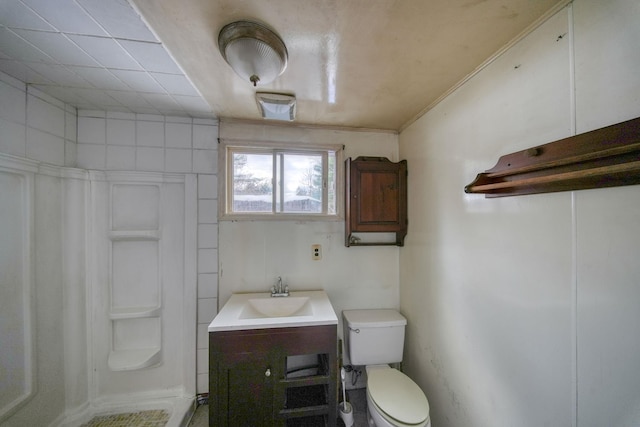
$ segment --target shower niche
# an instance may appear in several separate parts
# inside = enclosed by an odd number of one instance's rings
[[[161,328],[162,298],[160,274],[160,246],[161,238],[160,215],[160,199],[161,189],[158,184],[128,184],[123,183],[111,185],[111,226],[109,231],[111,268],[110,299],[109,317],[112,324],[112,344],[108,359],[109,368],[113,371],[139,369],[156,365],[161,362]]]

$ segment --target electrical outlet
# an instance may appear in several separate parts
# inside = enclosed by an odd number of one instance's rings
[[[312,260],[321,260],[322,258],[322,250],[321,245],[317,244],[315,244],[311,246],[312,250]]]

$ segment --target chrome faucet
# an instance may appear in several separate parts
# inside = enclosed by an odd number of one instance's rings
[[[276,285],[272,286],[271,291],[271,297],[285,297],[289,296],[289,290],[287,285],[283,286],[283,282],[281,277],[278,277],[278,281],[277,281]]]

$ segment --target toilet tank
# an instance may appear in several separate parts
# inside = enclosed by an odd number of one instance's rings
[[[343,310],[343,335],[345,343],[345,347],[352,365],[368,365],[397,363],[402,361],[406,320],[398,311],[391,309],[363,309],[359,310]]]

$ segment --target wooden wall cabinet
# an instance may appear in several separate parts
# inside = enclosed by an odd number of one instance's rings
[[[279,427],[302,426],[335,427],[337,423],[337,403],[338,399],[337,376],[337,325],[213,332],[209,333],[210,344],[209,405],[209,427]],[[317,365],[287,371],[289,357],[316,355]]]
[[[345,235],[345,246],[352,246],[391,245],[403,246],[405,237],[407,233],[407,160],[395,163],[381,157],[359,157],[354,160],[350,158],[346,160]],[[395,242],[371,242],[363,243],[352,233],[395,233]]]

